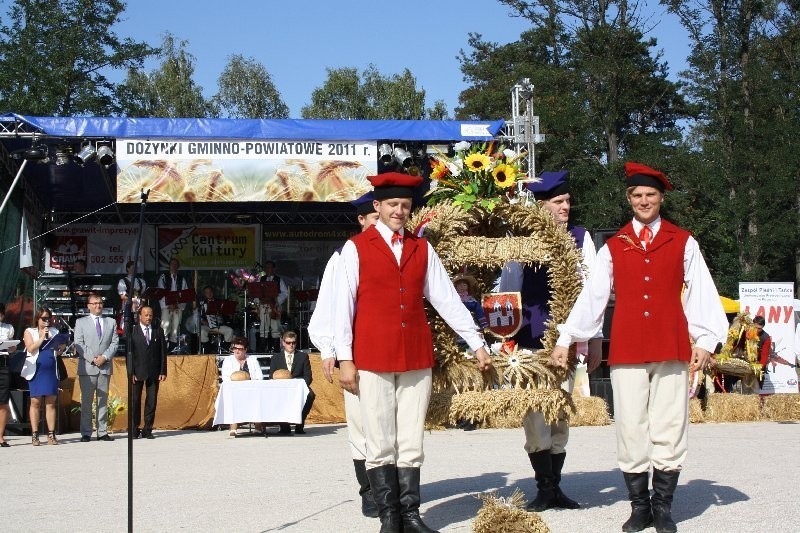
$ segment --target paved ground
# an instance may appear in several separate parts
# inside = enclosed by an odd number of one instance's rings
[[[376,532],[379,521],[361,517],[344,425],[310,427],[306,436],[226,438],[225,432],[161,431],[156,439],[134,441],[134,529],[140,531],[197,531]],[[799,530],[800,514],[797,504],[797,488],[800,472],[797,447],[800,436],[800,424],[762,423],[693,425],[690,431],[690,452],[676,495],[674,514],[680,532],[786,532]],[[114,442],[79,443],[77,433],[61,436],[62,446],[31,447],[29,437],[7,436],[12,448],[0,449],[0,513],[5,531],[124,531],[127,526],[127,441],[123,435]],[[501,495],[509,495],[517,486],[530,496],[535,491],[531,468],[522,449],[522,430],[480,430],[472,432],[449,430],[426,435],[426,465],[422,468],[423,516],[430,526],[449,532],[468,532],[480,504],[474,494],[498,488]],[[562,484],[565,492],[585,506],[579,511],[547,511],[541,514],[554,532],[618,532],[629,511],[621,475],[615,464],[613,426],[573,428]]]

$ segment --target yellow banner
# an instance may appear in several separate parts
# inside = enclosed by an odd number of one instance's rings
[[[255,264],[260,256],[260,231],[257,225],[245,226],[162,226],[158,228],[158,242],[161,269],[166,269],[171,258],[179,259],[181,269],[191,269],[204,270],[238,268]]]

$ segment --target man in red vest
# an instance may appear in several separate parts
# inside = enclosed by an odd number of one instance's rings
[[[675,532],[677,528],[671,516],[671,504],[681,468],[687,453],[689,369],[700,371],[706,367],[717,344],[725,340],[728,324],[715,286],[697,243],[690,233],[662,219],[659,215],[665,191],[673,188],[664,174],[642,164],[629,162],[625,164],[628,201],[635,217],[600,249],[590,275],[565,324],[558,326],[560,335],[552,355],[552,364],[566,368],[569,344],[590,338],[602,321],[611,290],[615,291],[616,301],[610,336],[609,360],[617,435],[617,458],[627,486],[632,507],[631,517],[621,526],[624,532],[640,531],[654,524],[658,533]],[[652,465],[653,494],[650,498],[648,473]]]
[[[475,351],[480,371],[487,369],[491,363],[484,342],[469,312],[462,303],[439,258],[429,243],[404,229],[411,207],[414,190],[421,182],[420,177],[391,172],[368,178],[374,187],[374,206],[379,216],[378,224],[355,236],[343,246],[336,273],[334,304],[334,347],[340,366],[340,381],[344,390],[359,396],[363,428],[366,439],[366,468],[373,496],[378,507],[382,533],[429,533],[433,531],[423,523],[419,514],[420,496],[420,470],[423,460],[424,423],[431,390],[431,369],[434,364],[432,335],[428,325],[423,300],[427,299],[447,323]]]

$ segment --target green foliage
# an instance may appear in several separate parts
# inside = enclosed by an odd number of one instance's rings
[[[270,75],[264,66],[252,58],[245,58],[238,53],[229,58],[228,63],[218,80],[218,92],[214,99],[224,116],[232,118],[263,118],[272,119],[289,118],[289,110],[274,84]]]
[[[122,113],[127,116],[172,118],[185,117],[216,117],[219,113],[216,104],[203,96],[202,89],[193,79],[195,59],[186,49],[188,43],[182,40],[178,41],[168,32],[164,37],[160,53],[162,60],[160,67],[148,73],[138,69],[130,69],[127,78],[119,90]]]
[[[409,70],[405,69],[402,74],[389,76],[382,75],[374,65],[370,65],[360,75],[356,68],[327,69],[328,77],[323,86],[314,90],[311,97],[311,103],[301,110],[302,118],[381,120],[389,119],[406,120],[417,120],[426,118],[426,111],[424,107],[425,91],[416,89],[416,80]],[[443,102],[437,102],[429,113],[430,115],[446,113]]]
[[[126,5],[120,0],[15,0],[10,6],[4,21],[0,26],[0,110],[32,115],[115,115],[120,109],[114,84],[105,76],[110,70],[140,67],[145,59],[157,51],[146,44],[129,39],[120,39],[111,28],[118,23]]]

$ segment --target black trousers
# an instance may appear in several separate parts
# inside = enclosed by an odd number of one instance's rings
[[[315,395],[313,391],[309,389],[309,392],[304,406],[302,412],[302,422],[304,425],[307,416],[311,410],[315,399]]]
[[[143,389],[146,385],[146,392],[144,416],[144,431],[151,431],[153,427],[157,404],[157,400],[159,384],[158,378],[150,379],[145,381],[137,380],[133,385],[133,423],[134,429],[140,427],[142,410],[141,406],[142,394]]]

